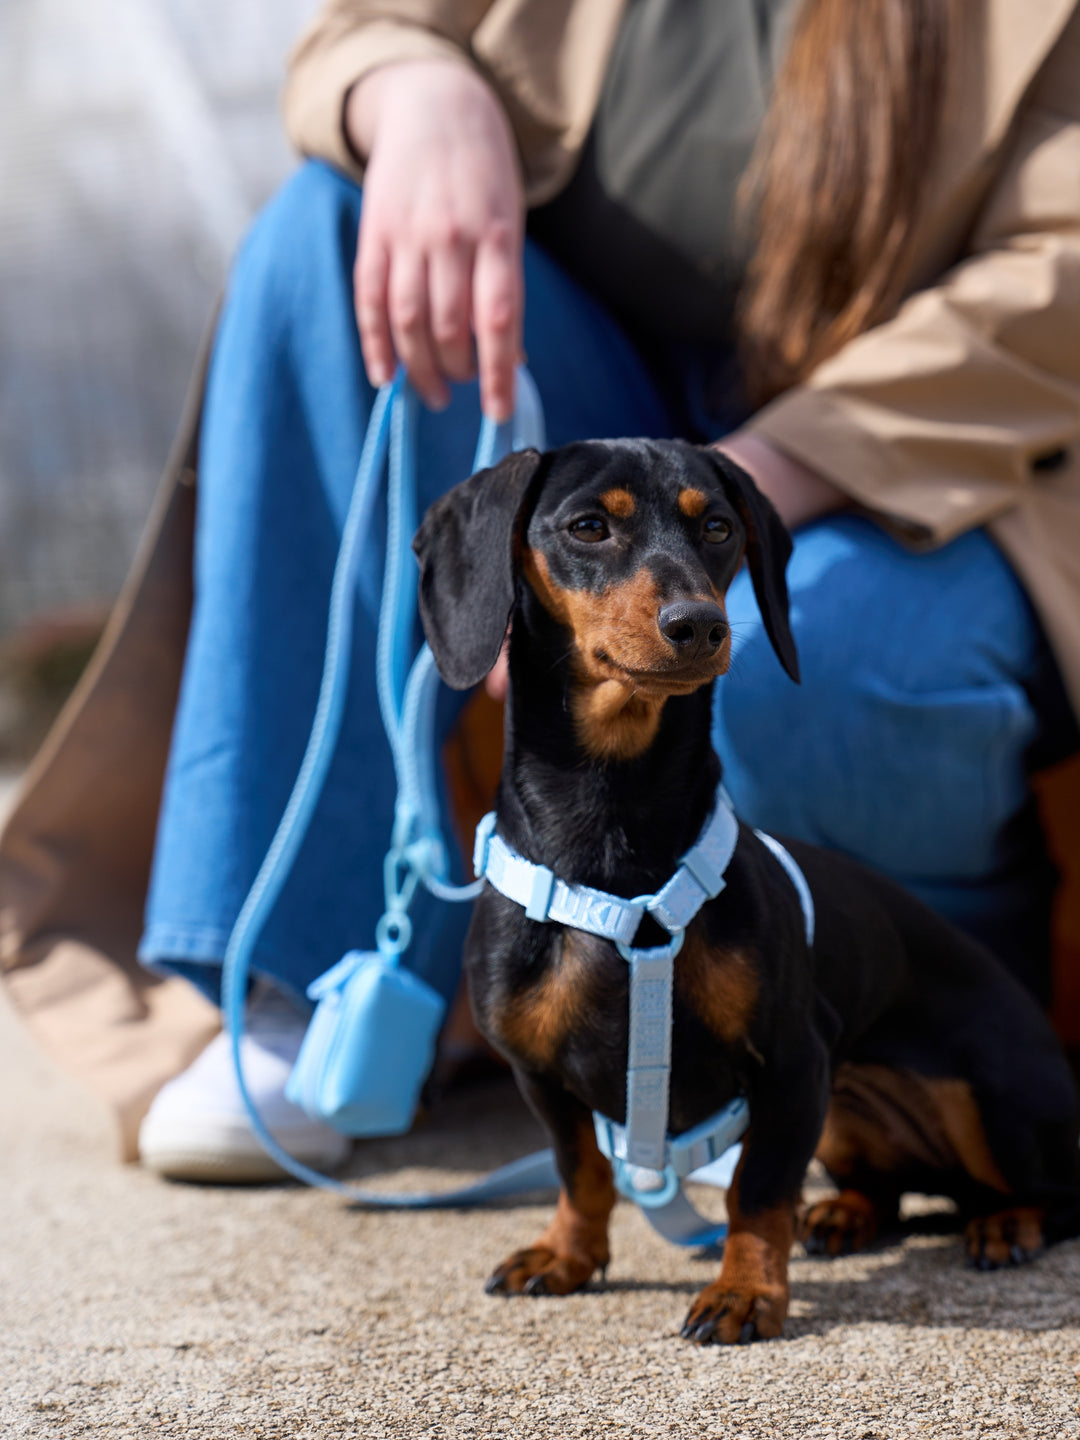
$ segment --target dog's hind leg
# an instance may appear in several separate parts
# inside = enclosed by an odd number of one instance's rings
[[[859,1189],[843,1187],[838,1194],[803,1208],[799,1213],[797,1233],[808,1255],[832,1258],[860,1252],[873,1244],[881,1230],[897,1219],[896,1197],[872,1196]]]
[[[1075,1129],[1068,1117],[1068,1094],[1056,1098],[1049,1084],[1025,1104],[980,1100],[970,1082],[961,1078],[927,1077],[910,1070],[875,1064],[845,1064],[836,1071],[826,1120],[816,1153],[842,1193],[812,1205],[801,1216],[800,1235],[809,1253],[832,1257],[866,1247],[894,1214],[901,1191],[909,1189],[952,1196],[966,1216],[974,1216],[967,1227],[966,1246],[970,1264],[985,1270],[1033,1260],[1053,1235],[1053,1217],[1078,1195]],[[1062,1236],[1074,1228],[1061,1224]]]
[[[941,1110],[922,1078],[908,1071],[880,1065],[843,1064],[835,1073],[825,1123],[815,1153],[841,1192],[806,1207],[799,1216],[799,1236],[809,1254],[830,1258],[864,1250],[872,1244],[882,1230],[896,1223],[901,1193],[915,1174],[955,1172],[958,1157],[942,1118]]]
[[[965,1246],[969,1265],[980,1270],[989,1270],[1026,1263],[1037,1258],[1045,1247],[1044,1234],[1045,1214],[1041,1207],[1017,1206],[986,1216],[979,1216],[969,1222],[965,1232]]]
[[[562,1185],[555,1214],[543,1233],[532,1246],[516,1251],[498,1266],[484,1286],[488,1294],[564,1295],[582,1289],[597,1269],[604,1270],[609,1262],[608,1221],[616,1199],[611,1166],[598,1149],[591,1113],[563,1089],[517,1071],[517,1080],[528,1102],[552,1134]]]
[[[1080,1233],[1080,1157],[1077,1150],[1076,1096],[1063,1061],[1055,1069],[1052,1056],[1041,1056],[1041,1075],[1016,1095],[987,1090],[982,1096],[963,1082],[929,1081],[964,1168],[966,1185],[954,1191],[962,1212],[971,1217],[964,1233],[968,1264],[983,1271],[1034,1261],[1047,1245]]]

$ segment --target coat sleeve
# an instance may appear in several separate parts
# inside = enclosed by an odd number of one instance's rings
[[[367,73],[385,64],[414,59],[450,58],[469,65],[472,34],[492,4],[492,0],[326,0],[291,52],[283,100],[284,122],[289,139],[302,154],[326,159],[360,182],[365,166],[346,141],[343,120],[345,100],[351,87]]]
[[[863,334],[753,418],[747,427],[830,478],[858,504],[924,543],[940,544],[1015,507],[1022,487],[1050,483],[1080,444],[1080,24],[1072,22],[1036,80],[996,163],[996,174],[959,262],[935,282],[909,296],[893,319]]]

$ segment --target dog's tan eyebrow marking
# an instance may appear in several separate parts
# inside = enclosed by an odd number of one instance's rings
[[[634,514],[636,506],[633,495],[627,490],[620,487],[615,487],[603,492],[599,498],[602,505],[610,514],[619,518],[626,518]]]
[[[681,488],[678,494],[677,501],[678,508],[683,515],[689,518],[695,518],[701,515],[707,505],[707,498],[704,492],[694,487]]]

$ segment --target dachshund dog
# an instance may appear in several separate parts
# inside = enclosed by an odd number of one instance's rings
[[[841,855],[790,841],[816,902],[816,936],[809,947],[797,892],[776,857],[743,825],[722,891],[696,914],[675,963],[668,1133],[679,1135],[745,1094],[751,1122],[728,1196],[729,1230],[719,1277],[696,1297],[681,1332],[690,1341],[730,1343],[780,1335],[789,1305],[788,1264],[806,1167],[816,1153],[841,1191],[801,1217],[807,1249],[830,1256],[867,1246],[908,1189],[952,1196],[965,1217],[969,1261],[983,1269],[1032,1260],[1046,1243],[1080,1231],[1080,1106],[1069,1068],[1038,1005],[990,954],[889,881]],[[713,681],[731,662],[724,594],[745,556],[766,631],[785,671],[799,678],[784,575],[791,542],[776,513],[743,471],[720,454],[684,442],[581,442],[549,453],[520,452],[458,486],[430,508],[416,538],[422,620],[442,676],[455,688],[473,687],[493,667],[511,622],[505,758],[497,801],[497,833],[521,855],[565,880],[629,897],[657,891],[697,839],[713,805],[721,768],[710,738]],[[612,1168],[597,1146],[591,1111],[623,1120],[628,1048],[628,967],[611,942],[556,923],[537,922],[488,884],[476,904],[464,960],[480,1031],[510,1062],[525,1098],[552,1136],[562,1185],[554,1218],[540,1237],[499,1264],[486,1288],[502,1294],[566,1294],[580,1289],[609,1262],[608,1221],[615,1199]],[[655,946],[669,937],[646,915],[633,944]]]

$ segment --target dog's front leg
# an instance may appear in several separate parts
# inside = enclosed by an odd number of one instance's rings
[[[751,1095],[751,1126],[743,1140],[743,1152],[727,1195],[729,1229],[719,1278],[697,1295],[680,1335],[697,1343],[741,1343],[780,1336],[789,1306],[788,1259],[794,1236],[795,1212],[805,1172],[818,1141],[828,1101],[828,1061],[823,1047],[811,1044],[803,1064],[789,1063],[770,1071],[757,1093]]]
[[[485,1286],[488,1293],[542,1295],[563,1295],[581,1289],[597,1269],[605,1269],[609,1261],[608,1220],[616,1199],[611,1167],[597,1146],[591,1112],[556,1082],[517,1071],[517,1081],[528,1103],[552,1135],[562,1185],[555,1214],[546,1229],[533,1245],[515,1252],[496,1268]]]

